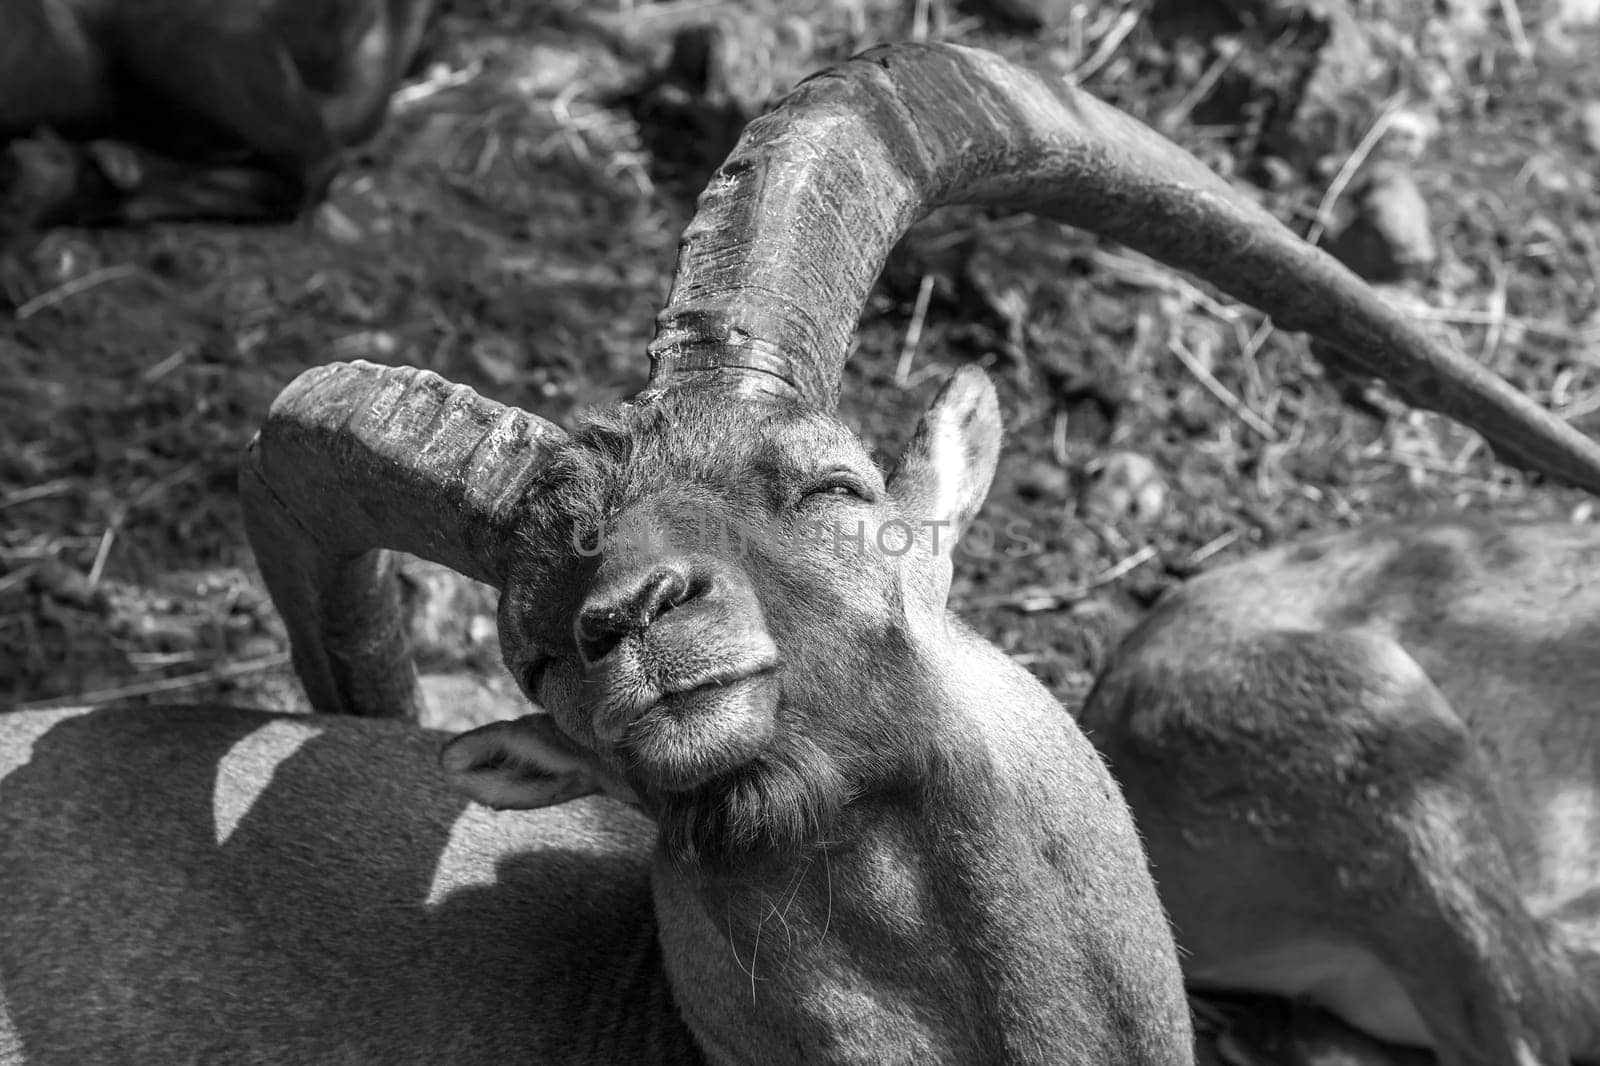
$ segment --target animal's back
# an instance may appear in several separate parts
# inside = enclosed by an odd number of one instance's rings
[[[16,1062],[429,1062],[687,1060],[691,1052],[661,975],[648,875],[653,831],[641,817],[608,800],[590,799],[536,812],[492,815],[447,791],[435,763],[437,736],[399,723],[270,715],[197,707],[0,715],[0,990]]]

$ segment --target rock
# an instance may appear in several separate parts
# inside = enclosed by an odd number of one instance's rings
[[[1355,16],[1347,0],[1225,0],[1243,24],[1253,26],[1266,42],[1286,41],[1294,44],[1288,54],[1306,55],[1302,70],[1286,72],[1282,86],[1286,103],[1265,134],[1268,148],[1301,165],[1307,153],[1349,140],[1354,101],[1364,102],[1370,98],[1373,81],[1384,73],[1388,65],[1378,53],[1367,24]]]
[[[1376,282],[1391,282],[1424,274],[1438,259],[1427,202],[1407,169],[1397,163],[1382,163],[1373,166],[1356,197],[1356,217],[1328,244],[1328,250],[1364,279]]]
[[[1579,119],[1579,129],[1582,145],[1591,152],[1600,154],[1600,100],[1587,102],[1580,110]]]
[[[317,207],[312,215],[314,228],[318,233],[332,241],[349,246],[357,246],[367,237],[360,226],[345,212],[331,202],[324,202]]]
[[[90,584],[87,575],[57,558],[45,558],[34,570],[31,579],[33,586],[42,593],[60,602],[82,610],[99,611],[105,607],[105,598],[102,592]]]
[[[1258,166],[1259,172],[1257,179],[1264,188],[1274,191],[1283,191],[1292,189],[1301,179],[1293,164],[1280,156],[1268,155],[1261,159]]]
[[[1032,501],[1060,501],[1068,498],[1070,487],[1070,476],[1062,466],[1053,460],[1033,459],[1024,465],[1015,477],[1015,490],[1022,499]]]
[[[1255,102],[1237,109],[1238,115],[1215,114],[1208,121],[1262,122],[1259,145],[1263,155],[1281,155],[1298,172],[1312,173],[1320,157],[1332,154],[1341,162],[1370,127],[1382,100],[1401,85],[1446,109],[1458,105],[1459,88],[1483,50],[1485,37],[1499,30],[1498,13],[1491,0],[1443,0],[1435,5],[1393,0],[1210,0],[1210,6],[1223,8],[1234,25],[1213,32],[1242,35],[1246,46],[1227,76],[1239,84],[1213,95],[1257,102],[1269,98],[1273,104],[1263,112]],[[1399,136],[1413,143],[1397,152],[1399,158],[1416,158],[1431,134],[1427,117],[1419,114],[1415,123],[1405,116],[1397,124]],[[1186,11],[1203,6],[1191,0],[1157,0],[1156,12]]]
[[[1581,55],[1587,50],[1591,56],[1594,45],[1592,30],[1600,24],[1600,0],[1547,0],[1543,7],[1539,33],[1540,43],[1547,51],[1562,55]]]
[[[699,190],[733,147],[745,126],[824,62],[816,25],[794,17],[776,18],[727,6],[713,6],[709,18],[679,25],[671,33],[670,52],[663,66],[646,77],[635,93],[632,105],[644,139],[658,166],[681,175],[685,183]],[[697,10],[700,5],[687,5],[686,10]]]
[[[1109,454],[1091,471],[1092,476],[1081,497],[1080,510],[1084,516],[1115,523],[1125,518],[1141,524],[1154,522],[1164,510],[1168,487],[1155,463],[1140,453],[1121,451]]]
[[[1398,110],[1392,117],[1390,125],[1377,149],[1383,158],[1412,163],[1419,161],[1425,154],[1429,143],[1439,130],[1440,123],[1436,115],[1416,109],[1407,108]]]

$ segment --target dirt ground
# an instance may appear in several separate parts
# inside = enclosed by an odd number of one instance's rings
[[[1151,123],[1250,190],[1297,230],[1338,232],[1356,207],[1362,161],[1409,149],[1439,260],[1393,291],[1455,343],[1590,432],[1600,432],[1600,186],[1581,116],[1600,94],[1592,30],[1555,31],[1553,11],[1584,5],[1348,3],[1360,48],[1286,19],[1289,2],[1031,4],[1066,15],[1044,30],[1000,19],[1001,4],[820,0],[797,4],[462,2],[444,10],[381,138],[355,154],[326,211],[297,227],[163,226],[142,231],[49,233],[3,262],[0,291],[0,707],[160,699],[300,707],[281,630],[252,567],[233,493],[237,457],[277,391],[308,365],[353,358],[418,365],[563,423],[644,383],[647,345],[694,197],[746,121],[807,72],[878,41],[922,34],[978,44],[1058,70]],[[1471,433],[1364,392],[1365,408],[1343,402],[1300,337],[1264,329],[1262,317],[1127,251],[1034,218],[955,210],[930,218],[895,253],[863,316],[843,414],[888,456],[900,446],[945,371],[976,360],[1000,386],[1010,438],[984,521],[1028,532],[1025,553],[962,553],[954,604],[1070,702],[1080,697],[1110,643],[1168,586],[1209,565],[1299,533],[1455,508],[1592,521],[1589,501],[1499,467]],[[516,710],[498,667],[490,597],[420,566],[412,573],[419,655],[435,686],[478,714]],[[1338,82],[1339,64],[1364,64],[1365,76]]]

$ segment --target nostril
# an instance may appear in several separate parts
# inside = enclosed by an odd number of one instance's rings
[[[603,659],[619,644],[628,631],[625,627],[615,624],[611,616],[601,617],[586,611],[579,621],[579,652],[585,662],[591,664]]]
[[[685,573],[673,568],[662,568],[651,572],[632,585],[613,586],[593,594],[578,618],[577,635],[580,653],[587,663],[594,663],[606,657],[629,635],[643,631],[663,615],[711,592],[712,583],[708,575],[697,573]]]

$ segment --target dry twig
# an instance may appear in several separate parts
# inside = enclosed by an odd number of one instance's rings
[[[895,376],[896,385],[902,388],[906,386],[912,365],[918,350],[934,285],[934,277],[930,274],[923,275],[911,318],[902,345]]]
[[[112,702],[185,690],[279,667],[290,661],[289,653],[276,653],[268,656],[220,665],[211,669],[174,677],[139,682],[85,693],[28,702],[16,705],[14,710],[36,710],[75,707],[91,708]]]
[[[1178,359],[1207,390],[1251,429],[1268,441],[1277,441],[1278,432],[1212,375],[1193,353],[1189,351],[1180,337],[1175,334],[1169,339],[1169,348]]]
[[[1060,609],[1084,599],[1095,590],[1112,583],[1157,557],[1158,551],[1154,545],[1147,545],[1087,581],[1079,584],[1053,587],[1025,589],[1015,593],[982,598],[972,601],[969,606],[975,608],[1003,607],[1026,613],[1035,613]]]
[[[1361,166],[1385,134],[1406,101],[1402,94],[1390,98],[1369,129],[1336,174],[1320,201],[1315,213],[1314,221],[1307,234],[1306,241],[1313,245],[1318,244],[1331,222],[1333,209]]]
[[[25,320],[40,311],[56,305],[76,295],[81,294],[101,285],[138,274],[141,268],[132,264],[118,264],[90,271],[41,294],[25,302],[16,309],[14,316],[18,321]]]

